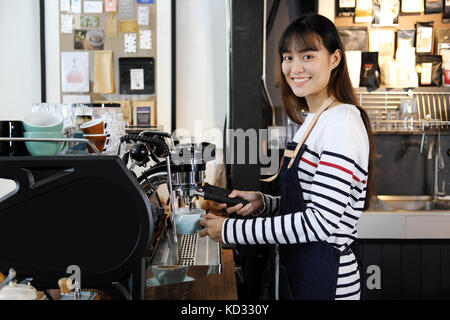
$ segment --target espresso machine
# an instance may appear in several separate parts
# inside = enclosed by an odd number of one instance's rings
[[[200,197],[206,200],[211,200],[232,206],[238,203],[247,204],[247,200],[235,198],[228,198],[230,191],[213,186],[205,182],[206,176],[206,163],[215,159],[215,145],[206,142],[198,143],[180,143],[176,140],[169,149],[165,139],[170,138],[165,134],[160,134],[153,132],[144,132],[139,135],[127,136],[124,140],[140,141],[146,144],[158,158],[166,159],[165,163],[161,162],[157,165],[165,166],[167,173],[167,185],[169,190],[170,210],[168,221],[161,232],[155,231],[159,235],[153,252],[149,260],[150,267],[167,267],[186,266],[188,279],[197,280],[212,274],[221,273],[222,267],[221,245],[207,237],[202,238],[197,234],[182,235],[177,233],[173,208],[178,207],[187,207],[191,209],[196,209],[196,202]],[[147,280],[147,286],[160,286],[153,277]],[[144,161],[142,156],[139,160],[142,165]],[[142,154],[140,151],[135,154]]]
[[[234,206],[241,202],[244,206],[249,203],[245,200],[240,198],[227,198],[231,191],[213,186],[205,182],[206,174],[206,163],[215,159],[215,145],[203,142],[199,144],[192,143],[188,144],[179,144],[175,146],[171,152],[171,178],[168,183],[172,183],[173,189],[178,202],[178,206],[187,206],[192,209],[196,207],[196,199],[201,197],[207,200],[212,200],[221,203],[225,203],[229,206]]]

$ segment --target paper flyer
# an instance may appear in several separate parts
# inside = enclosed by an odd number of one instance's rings
[[[138,25],[145,26],[149,25],[150,8],[151,7],[145,6],[139,6],[138,9]]]
[[[105,12],[116,12],[117,10],[117,0],[105,0]]]
[[[70,12],[71,7],[70,4],[70,0],[60,0],[60,11],[63,12]]]
[[[64,33],[69,34],[73,32],[73,16],[69,14],[62,14],[61,17],[61,33]]]
[[[72,0],[71,6],[72,12],[73,13],[81,13],[81,0]]]
[[[128,34],[124,34],[124,52],[127,53],[136,53],[136,34],[132,33]]]
[[[101,1],[84,1],[84,12],[87,13],[103,13],[103,2]]]
[[[135,15],[134,6],[134,1],[132,0],[118,0],[118,7],[119,15],[119,19],[133,19]]]
[[[61,70],[62,92],[89,92],[89,52],[61,52]]]
[[[152,48],[152,31],[150,30],[140,30],[140,49],[151,50]]]

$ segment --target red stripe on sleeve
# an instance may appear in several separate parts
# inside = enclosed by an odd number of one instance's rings
[[[302,156],[301,161],[302,161],[314,167],[317,167],[318,165],[308,160],[303,157]]]
[[[355,181],[360,182],[364,184],[367,182],[365,181],[360,181],[353,173],[353,172],[341,166],[331,163],[323,161],[320,161],[319,164],[329,166],[335,168],[344,172],[348,174],[352,175],[352,177]]]

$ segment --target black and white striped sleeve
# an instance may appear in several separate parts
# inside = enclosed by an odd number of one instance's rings
[[[339,126],[339,130],[336,134],[333,130],[327,134],[328,138],[323,142],[324,148],[316,163],[303,163],[304,166],[308,165],[312,166],[314,174],[312,178],[310,190],[303,191],[309,193],[306,210],[277,216],[265,217],[258,217],[250,219],[225,219],[222,230],[222,239],[224,243],[253,244],[288,244],[318,241],[325,241],[333,235],[340,234],[339,223],[349,204],[353,203],[354,193],[365,189],[367,178],[367,172],[358,164],[363,160],[368,162],[368,150],[355,143],[355,132]],[[303,194],[304,199],[308,195]]]
[[[263,199],[263,203],[264,205],[262,209],[254,212],[252,215],[254,217],[261,217],[274,216],[279,214],[280,212],[280,197],[278,196],[274,196],[262,193],[259,193],[262,195]]]

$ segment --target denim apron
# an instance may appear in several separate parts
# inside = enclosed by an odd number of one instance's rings
[[[322,241],[316,241],[307,243],[279,245],[279,298],[282,300],[334,300],[335,298],[338,274],[340,255],[347,253],[350,248],[345,249],[342,253],[334,247],[327,243]],[[303,211],[306,209],[298,174],[298,165],[303,153],[306,148],[306,144],[303,144],[299,151],[291,168],[288,168],[289,161],[284,161],[280,173],[281,198],[280,203],[280,211],[282,215]],[[290,142],[287,146],[287,150],[294,150],[297,144]]]

